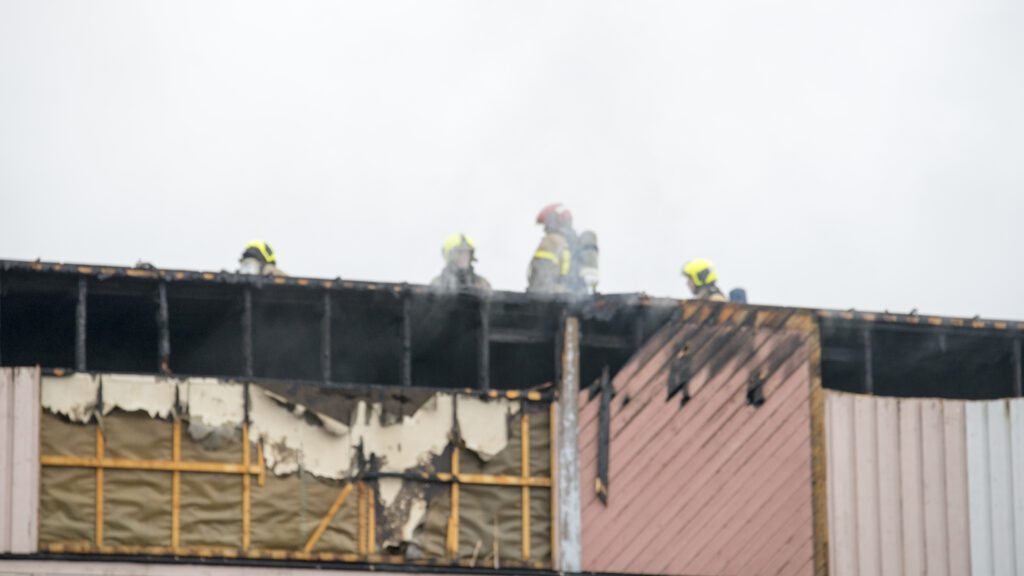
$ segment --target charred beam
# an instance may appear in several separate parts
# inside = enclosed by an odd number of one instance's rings
[[[158,292],[157,296],[158,302],[157,318],[158,336],[158,361],[159,371],[164,374],[170,374],[171,370],[169,365],[170,355],[169,315],[166,283],[160,282],[158,285]]]
[[[1022,343],[1021,338],[1017,337],[1013,343],[1013,357],[1014,381],[1014,396],[1019,397],[1024,396],[1024,367],[1022,367]]]
[[[402,292],[402,347],[401,370],[401,382],[402,386],[412,386],[412,342],[411,297],[407,290]]]
[[[601,398],[599,410],[598,433],[598,453],[597,476],[595,483],[595,490],[602,503],[607,505],[609,485],[609,460],[610,438],[610,411],[611,401],[614,393],[611,380],[609,367],[607,365],[603,368],[600,386],[601,390]]]
[[[3,275],[0,271],[0,366],[3,366],[2,347],[2,333],[3,319],[2,312],[3,290]]]
[[[332,312],[330,292],[325,291],[322,296],[321,338],[320,361],[322,378],[324,382],[331,382],[331,367],[332,363],[331,352],[331,334]]]
[[[490,307],[490,300],[486,295],[480,298],[480,330],[478,344],[479,348],[478,353],[479,388],[486,391],[490,389],[490,316],[491,312]]]
[[[87,370],[86,345],[87,311],[88,287],[87,280],[84,276],[78,278],[78,287],[76,311],[75,352],[75,364],[76,370],[81,372]]]
[[[874,380],[872,340],[872,332],[870,328],[863,329],[864,351],[864,378],[865,393],[870,394],[874,394]]]
[[[247,286],[243,292],[242,336],[242,347],[243,369],[244,376],[250,378],[254,376],[253,359],[253,310],[252,293],[251,288]]]

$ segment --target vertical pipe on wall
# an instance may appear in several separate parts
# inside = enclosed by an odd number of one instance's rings
[[[557,491],[558,509],[557,527],[559,540],[557,570],[565,572],[578,572],[581,568],[582,554],[580,472],[578,445],[578,414],[580,330],[578,317],[565,317],[561,333],[562,353],[560,359],[560,374],[559,417],[557,437],[558,463]]]
[[[158,285],[158,308],[157,315],[158,337],[158,371],[163,374],[170,374],[171,370],[169,365],[170,349],[169,326],[169,314],[166,283],[160,282]]]
[[[322,297],[321,339],[320,359],[322,380],[326,383],[331,381],[331,366],[332,362],[331,353],[331,334],[332,312],[330,292],[325,290]]]
[[[83,276],[78,279],[77,303],[76,308],[75,354],[75,369],[81,373],[87,370],[86,346],[87,308],[88,287],[86,278]]]
[[[253,308],[251,287],[245,286],[243,294],[242,338],[243,374],[246,378],[254,376],[253,361]]]

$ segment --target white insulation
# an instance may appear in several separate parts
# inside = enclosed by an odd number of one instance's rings
[[[320,413],[313,419],[304,417],[307,407],[294,404],[256,385],[250,384],[250,438],[262,442],[267,467],[276,475],[287,475],[302,470],[323,478],[342,479],[351,477],[355,453],[361,445],[366,457],[377,456],[383,472],[402,472],[429,463],[432,458],[442,453],[449,442],[456,422],[467,447],[486,461],[508,445],[508,416],[519,412],[519,403],[505,399],[486,400],[446,393],[436,393],[413,414],[404,416],[397,422],[385,425],[381,403],[359,401],[350,422],[340,422]],[[155,418],[169,418],[174,414],[176,398],[180,410],[207,428],[240,427],[245,418],[245,384],[208,379],[180,379],[130,375],[110,375],[92,376],[78,374],[67,377],[43,377],[41,398],[43,408],[77,422],[87,422],[96,416],[96,408],[102,394],[103,415],[115,410],[142,411]],[[382,495],[385,501],[393,500],[401,486],[392,486]]]

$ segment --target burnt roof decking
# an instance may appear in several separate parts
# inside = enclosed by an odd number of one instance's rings
[[[441,294],[426,286],[331,279],[256,276],[236,274],[0,260],[0,366],[37,365],[57,371],[95,371],[297,381],[321,385],[417,386],[426,388],[525,389],[549,386],[557,380],[556,343],[564,314],[570,313],[582,318],[582,371],[584,378],[593,380],[606,364],[616,370],[677,308],[675,301],[638,294],[602,295],[582,300],[508,292]]]
[[[36,365],[59,370],[156,373],[297,381],[322,384],[409,385],[431,388],[526,389],[558,381],[555,347],[564,313],[582,317],[582,386],[595,381],[606,364],[614,372],[686,302],[637,294],[602,295],[577,301],[558,296],[496,292],[485,298],[473,293],[439,294],[422,285],[295,277],[263,277],[224,272],[209,272],[0,260],[0,365]],[[1021,344],[1024,322],[852,311],[810,310],[816,317],[821,335],[823,384],[826,388],[886,395],[983,399],[1022,395]],[[750,306],[760,310],[799,310],[784,307]]]

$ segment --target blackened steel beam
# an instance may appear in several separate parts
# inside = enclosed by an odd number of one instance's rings
[[[603,369],[600,383],[601,391],[601,401],[599,409],[598,436],[598,466],[595,487],[598,496],[603,504],[607,505],[609,486],[610,415],[610,408],[613,391],[609,368],[606,364]]]
[[[0,271],[0,366],[3,366],[2,347],[2,335],[3,317],[2,313],[3,287],[3,275]]]
[[[480,321],[480,331],[478,341],[479,348],[478,353],[479,388],[486,391],[490,389],[490,299],[486,296],[482,296],[479,303]]]
[[[870,394],[874,393],[873,355],[872,344],[872,330],[866,327],[863,331],[864,351],[864,372],[865,376],[864,381],[865,389],[865,393]]]
[[[160,282],[158,285],[158,309],[157,313],[158,339],[158,364],[160,372],[164,374],[170,374],[171,370],[169,365],[170,357],[170,352],[169,315],[166,283]]]
[[[403,291],[402,300],[402,347],[401,370],[401,384],[404,386],[412,386],[412,334],[411,311],[411,299],[408,291]]]
[[[85,276],[78,278],[78,289],[76,311],[75,354],[75,364],[76,370],[81,372],[87,370],[87,350],[86,346],[87,314],[88,284]]]
[[[332,312],[330,292],[324,291],[322,298],[321,341],[320,359],[322,378],[324,382],[331,382],[331,367],[332,363],[331,352],[331,334]]]
[[[1013,358],[1014,380],[1014,396],[1019,397],[1024,396],[1024,369],[1022,359],[1022,339],[1019,337],[1013,341]]]
[[[633,336],[633,345],[635,350],[638,350],[642,347],[646,337],[645,330],[645,321],[646,319],[642,309],[637,309],[635,319],[634,317]]]
[[[243,374],[247,377],[254,377],[253,360],[253,312],[252,293],[250,287],[246,287],[243,294],[242,335]]]

